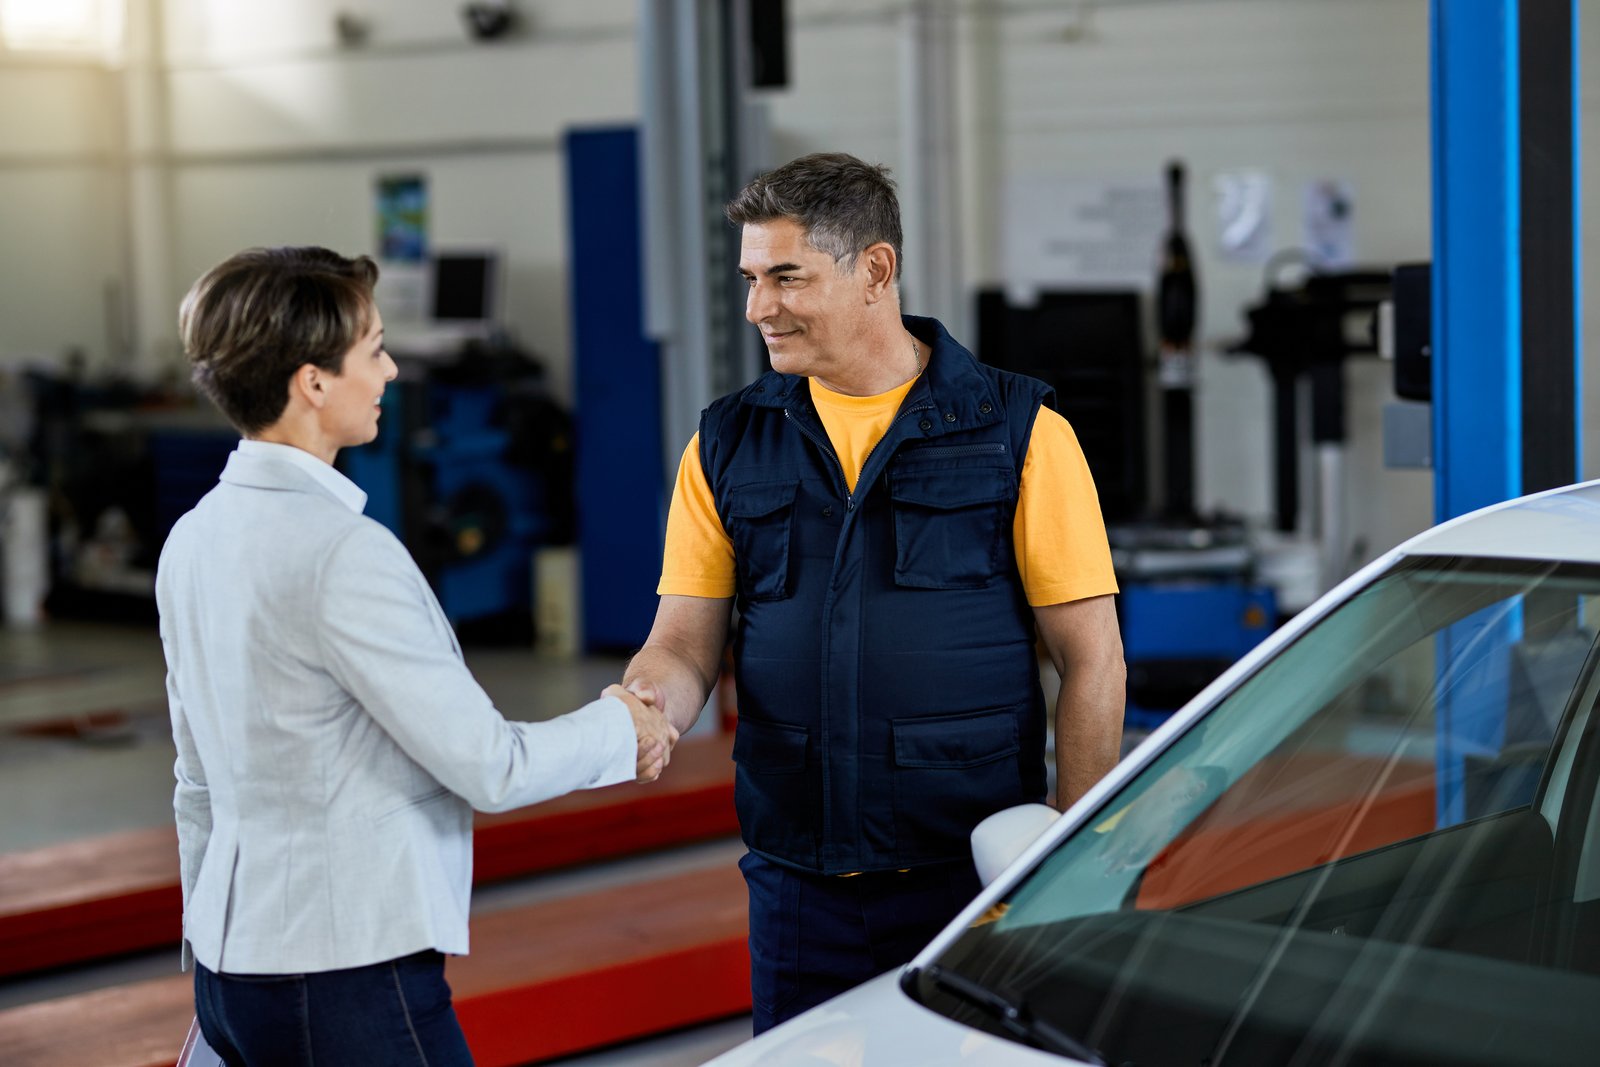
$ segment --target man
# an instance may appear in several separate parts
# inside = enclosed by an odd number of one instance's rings
[[[749,284],[746,318],[761,329],[774,371],[709,407],[683,456],[670,513],[658,612],[649,640],[628,667],[624,683],[660,706],[680,731],[691,726],[716,678],[733,604],[740,614],[734,650],[738,697],[736,804],[749,853],[741,862],[750,892],[752,987],[757,1033],[909,958],[979,889],[970,856],[969,831],[996,809],[1046,797],[1046,719],[1034,644],[1040,638],[1063,681],[1055,711],[1058,804],[1064,809],[1116,762],[1125,676],[1112,596],[1116,589],[1093,483],[1071,430],[1046,404],[1044,384],[982,366],[934,320],[900,315],[901,228],[895,190],[885,170],[843,154],[806,156],[752,182],[725,209],[742,231],[740,271]]]
[[[372,298],[376,264],[316,248],[247,249],[207,272],[183,300],[179,328],[198,383],[244,436],[212,490],[172,528],[160,558],[156,589],[177,760],[175,802],[183,892],[185,964],[193,952],[198,1022],[207,1041],[230,1064],[468,1064],[472,1061],[451,1004],[442,955],[467,953],[473,810],[506,810],[578,789],[658,776],[677,734],[661,715],[618,687],[571,714],[541,723],[507,722],[468,672],[445,616],[409,554],[388,530],[360,514],[367,495],[332,467],[337,452],[375,438],[386,384],[397,375]]]

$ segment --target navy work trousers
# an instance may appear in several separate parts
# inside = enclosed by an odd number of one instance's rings
[[[754,1033],[760,1033],[875,976],[906,963],[977,894],[981,886],[970,860],[904,871],[872,872],[846,877],[821,875],[785,867],[749,852],[739,861],[749,889],[749,927]]]
[[[452,1005],[441,953],[426,951],[402,958],[350,969],[292,975],[239,975],[213,972],[196,962],[195,983],[197,1014],[203,1036],[229,1067],[291,1067],[295,1065],[385,1067],[471,1067],[472,1058]]]

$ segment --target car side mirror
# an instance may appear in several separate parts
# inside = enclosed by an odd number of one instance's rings
[[[973,857],[982,884],[987,886],[1059,817],[1059,812],[1045,804],[1031,803],[1001,810],[987,817],[974,828],[971,836]]]

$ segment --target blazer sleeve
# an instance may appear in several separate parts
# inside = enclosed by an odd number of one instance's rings
[[[188,915],[188,904],[208,847],[213,825],[209,788],[178,685],[173,645],[164,640],[168,669],[166,683],[170,716],[177,753],[174,769],[176,784],[174,794],[174,811],[179,847],[181,889],[184,913]],[[192,960],[189,942],[184,939],[181,968],[188,970]]]
[[[479,811],[500,811],[542,801],[571,791],[634,779],[637,739],[627,707],[615,698],[602,698],[552,720],[537,723],[509,722],[501,715],[465,666],[450,627],[420,571],[399,541],[378,523],[364,520],[336,543],[322,565],[317,584],[319,642],[328,672],[413,760]]]

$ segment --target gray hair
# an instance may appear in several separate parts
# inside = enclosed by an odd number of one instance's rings
[[[818,153],[801,157],[753,180],[725,206],[724,215],[735,225],[762,224],[786,217],[800,224],[810,247],[833,258],[837,267],[853,269],[860,253],[874,243],[887,242],[893,247],[896,258],[896,281],[901,269],[903,235],[895,184],[885,166],[868,164],[845,153]]]

